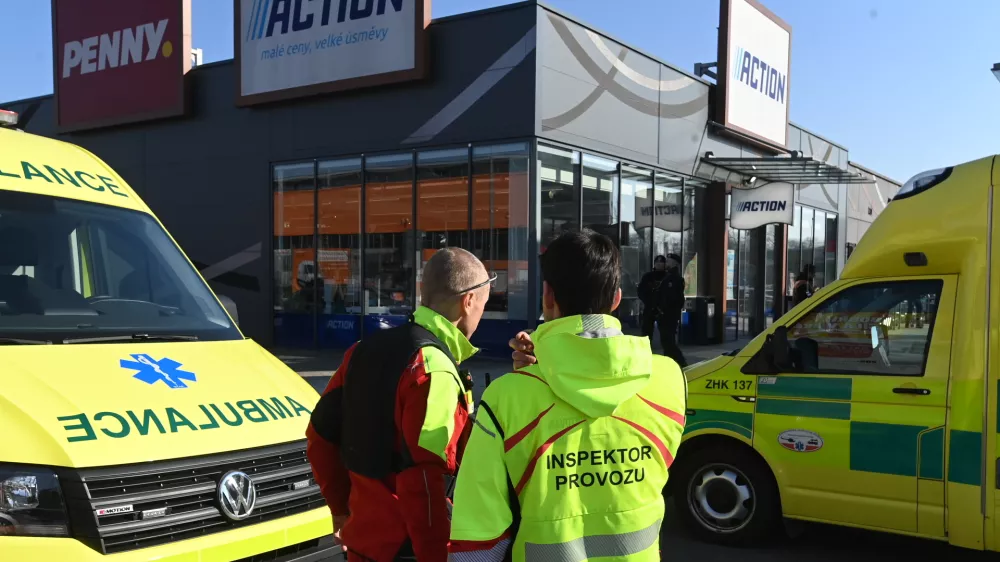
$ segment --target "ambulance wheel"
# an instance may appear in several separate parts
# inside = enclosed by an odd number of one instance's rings
[[[751,451],[742,449],[737,445],[715,445],[702,449],[690,450],[680,456],[671,479],[677,478],[673,496],[680,519],[689,530],[706,542],[735,546],[758,544],[772,537],[780,521],[781,512],[776,483],[767,465]]]

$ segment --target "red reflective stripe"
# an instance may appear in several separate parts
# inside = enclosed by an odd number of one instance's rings
[[[538,425],[541,420],[554,406],[554,403],[541,413],[531,422],[525,427],[506,440],[504,444],[505,446],[505,452],[508,452],[529,434]]]
[[[674,459],[664,443],[652,432],[636,423],[626,419],[615,416],[612,417],[629,425],[641,433],[656,445],[659,450],[666,465],[669,468]]]
[[[503,540],[511,537],[511,530],[509,529],[500,536],[495,539],[484,541],[451,540],[447,551],[456,553],[461,552],[487,551],[492,549]]]
[[[516,370],[512,372],[514,373],[527,376],[535,379],[547,385],[547,383],[542,379],[536,375],[527,372]]]
[[[658,404],[652,402],[641,396],[638,397],[655,410],[682,425],[685,425],[685,416]]]
[[[538,449],[533,457],[529,462],[520,480],[515,488],[515,493],[519,495],[528,482],[540,458],[552,445],[556,441],[564,435],[579,425],[583,423],[584,419],[560,431],[550,438]]]

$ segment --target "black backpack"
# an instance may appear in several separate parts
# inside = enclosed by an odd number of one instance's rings
[[[443,352],[459,370],[456,360],[445,344],[431,332],[412,321],[403,325],[375,333],[357,344],[351,355],[343,386],[333,389],[322,396],[311,415],[312,426],[319,436],[339,446],[343,463],[347,469],[360,475],[379,480],[391,474],[400,472],[414,464],[405,443],[396,451],[395,405],[399,380],[417,352],[424,347],[434,347]],[[471,377],[458,370],[466,390],[471,389]]]

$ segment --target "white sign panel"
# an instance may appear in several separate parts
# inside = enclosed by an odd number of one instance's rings
[[[725,0],[723,5],[721,45],[719,76],[724,88],[723,105],[724,123],[726,127],[751,136],[772,145],[786,147],[789,108],[791,27],[755,0]]]
[[[758,188],[750,189],[732,189],[731,195],[730,226],[735,229],[744,230],[750,230],[768,224],[793,224],[794,206],[794,185],[786,183],[771,183]]]
[[[429,13],[429,0],[238,0],[240,27],[235,38],[240,77],[239,101],[242,105],[418,78],[423,74],[424,15]]]

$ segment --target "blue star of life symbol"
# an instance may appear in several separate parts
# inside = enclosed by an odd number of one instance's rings
[[[164,358],[158,361],[146,354],[130,354],[134,361],[123,359],[119,361],[122,368],[138,371],[132,377],[151,385],[161,380],[170,388],[187,388],[185,381],[196,381],[196,375],[191,372],[179,369],[182,364],[168,358]]]

